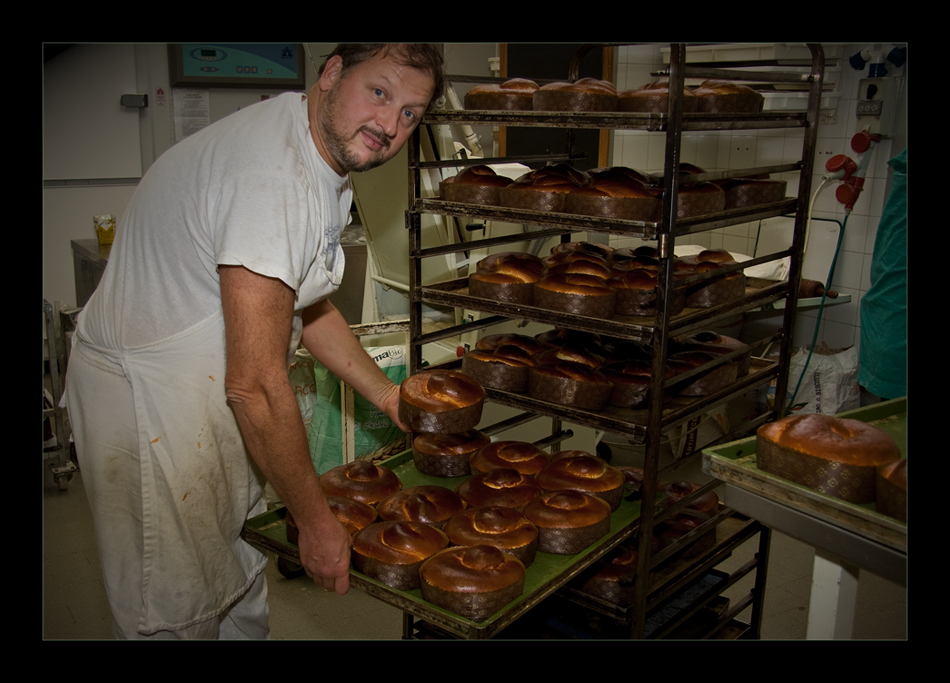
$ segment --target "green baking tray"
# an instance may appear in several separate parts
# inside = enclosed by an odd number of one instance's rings
[[[350,573],[351,585],[410,614],[425,620],[459,638],[474,639],[491,638],[591,564],[631,536],[636,529],[640,514],[640,502],[628,496],[612,514],[610,530],[607,534],[583,551],[574,555],[560,555],[538,552],[535,560],[527,569],[523,594],[484,621],[475,622],[438,607],[422,599],[420,590],[405,591],[394,589],[352,569]],[[287,540],[284,508],[279,508],[248,520],[241,535],[246,542],[262,551],[271,552],[292,562],[299,563],[298,547]],[[405,488],[422,485],[439,485],[453,490],[468,477],[442,478],[427,475],[415,469],[411,449],[378,463],[395,471]]]
[[[818,518],[859,535],[906,553],[907,524],[877,512],[874,504],[855,504],[836,499],[769,473],[759,470],[756,465],[755,436],[704,449],[704,471],[727,483],[786,506],[798,512]],[[861,420],[876,425],[892,436],[900,448],[902,457],[907,457],[907,398],[903,397],[840,413],[838,417]]]

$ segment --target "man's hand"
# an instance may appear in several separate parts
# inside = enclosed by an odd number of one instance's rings
[[[388,415],[394,423],[404,432],[408,433],[410,430],[399,418],[399,406],[400,386],[396,384],[392,384],[387,390],[381,401],[380,409]]]
[[[322,585],[325,590],[335,592],[341,596],[349,590],[349,573],[351,546],[351,538],[343,525],[334,518],[324,522],[319,529],[301,528],[298,542],[301,564],[306,572],[317,585]]]

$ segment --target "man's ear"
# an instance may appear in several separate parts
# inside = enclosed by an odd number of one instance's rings
[[[335,55],[328,60],[318,81],[321,90],[325,92],[329,90],[336,81],[339,80],[343,68],[342,57]]]

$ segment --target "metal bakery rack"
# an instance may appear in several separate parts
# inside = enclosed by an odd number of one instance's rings
[[[656,222],[625,221],[461,204],[423,196],[421,174],[428,169],[467,165],[458,160],[426,162],[420,159],[421,126],[410,147],[410,207],[407,213],[410,266],[410,323],[409,374],[422,368],[422,346],[511,319],[527,320],[641,342],[653,348],[653,380],[649,410],[610,409],[597,413],[573,409],[516,394],[487,389],[489,399],[530,413],[552,417],[552,431],[560,430],[562,420],[624,435],[645,446],[642,501],[658,499],[660,437],[670,430],[752,388],[775,382],[775,406],[721,438],[726,442],[750,433],[762,423],[783,415],[793,325],[800,278],[824,67],[824,55],[820,45],[808,45],[812,68],[806,73],[727,70],[687,64],[685,44],[670,45],[669,73],[669,108],[666,114],[437,111],[426,114],[423,125],[472,124],[562,128],[567,132],[566,153],[557,159],[572,158],[573,129],[645,130],[665,135],[662,219]],[[558,236],[568,242],[575,233],[602,233],[656,240],[660,258],[656,319],[598,319],[479,299],[468,292],[466,279],[433,283],[423,282],[424,258],[524,241],[524,234],[432,246],[422,243],[421,215],[426,213],[536,225],[529,238]],[[676,239],[689,234],[794,213],[794,236],[790,247],[732,267],[737,269],[790,257],[789,280],[746,289],[746,295],[736,302],[670,316],[669,304],[673,281],[672,258]],[[727,318],[778,301],[785,303],[782,329],[753,347],[753,354],[772,342],[780,347],[778,361],[756,360],[749,375],[733,386],[700,399],[677,400],[672,408],[664,408],[662,371],[672,336],[699,331]],[[802,128],[803,134],[801,161],[791,164],[682,176],[678,173],[683,131],[755,130],[770,128]],[[696,563],[669,570],[669,558],[677,549],[651,554],[650,541],[654,525],[717,483],[711,483],[674,508],[643,505],[639,518],[622,532],[628,539],[640,531],[636,600],[629,617],[631,638],[645,638],[649,614],[673,592],[716,565],[716,552]],[[682,94],[686,78],[714,78],[723,80],[807,84],[808,111],[747,114],[683,113]],[[677,197],[680,183],[787,172],[799,173],[798,196],[769,204],[682,219],[677,217]],[[708,630],[711,636],[734,622],[735,615],[751,606],[751,618],[745,636],[759,636],[769,531],[750,519],[741,524],[748,537],[758,532],[760,548],[754,560],[737,573],[756,572],[755,587]],[[459,307],[484,313],[483,319],[434,332],[422,333],[422,303]],[[718,529],[738,517],[727,509],[708,523]],[[581,57],[594,46],[584,46],[573,61],[567,81],[576,81]],[[470,159],[469,164],[505,163],[520,159]],[[733,358],[728,355],[694,371],[699,373]],[[716,549],[727,552],[731,540],[722,539]],[[705,531],[701,528],[682,542],[688,544]],[[691,276],[686,284],[702,280],[702,276]],[[672,633],[671,627],[650,637]],[[732,584],[740,577],[734,576],[724,583]]]

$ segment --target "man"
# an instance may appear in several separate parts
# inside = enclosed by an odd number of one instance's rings
[[[348,590],[349,536],[332,514],[320,490],[297,403],[289,385],[287,359],[299,341],[326,366],[397,422],[398,388],[376,367],[327,298],[339,286],[344,263],[338,237],[348,218],[352,195],[347,174],[375,167],[396,155],[442,88],[442,58],[431,45],[341,45],[329,56],[307,98],[291,93],[249,107],[180,142],[155,162],[140,184],[121,223],[101,285],[81,314],[67,382],[67,400],[83,478],[92,509],[116,637],[267,637],[265,557],[238,538],[245,519],[264,511],[263,480],[272,484],[300,526],[301,564],[317,583],[340,594]]]

